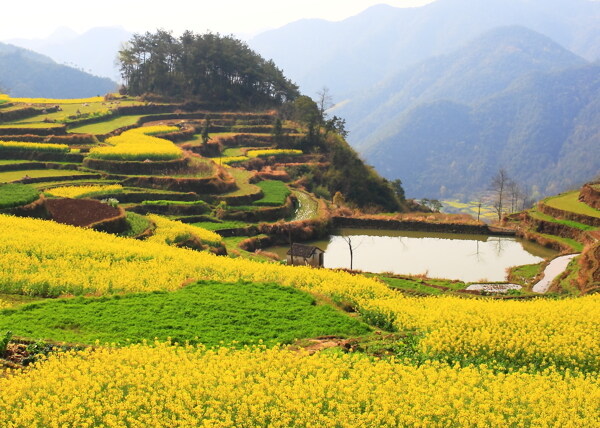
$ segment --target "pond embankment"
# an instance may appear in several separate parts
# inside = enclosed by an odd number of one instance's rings
[[[419,221],[388,219],[345,217],[334,216],[331,220],[333,228],[353,228],[383,230],[393,230],[416,231],[438,233],[450,233],[499,236],[515,236],[516,231],[509,229],[494,228],[484,224],[439,223],[435,223]]]

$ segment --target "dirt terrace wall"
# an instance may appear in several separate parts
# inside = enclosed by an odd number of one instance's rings
[[[584,203],[593,208],[600,210],[600,184],[594,184],[596,185],[589,184],[585,184],[582,188],[580,192],[579,200]]]
[[[233,206],[248,205],[257,200],[261,199],[264,195],[263,191],[259,188],[257,192],[251,194],[232,196],[225,195],[216,197],[220,201],[225,201],[229,205]]]
[[[167,161],[153,161],[149,162],[139,161],[118,161],[99,159],[85,158],[83,162],[83,166],[90,169],[104,171],[115,174],[137,175],[142,174],[172,174],[176,172],[185,170],[188,166],[188,159],[186,158]]]
[[[74,175],[54,176],[48,177],[28,178],[15,181],[16,182],[27,184],[48,182],[63,181],[71,180],[75,179],[80,180],[95,180],[103,178],[100,174],[77,174],[79,175]]]
[[[3,140],[10,141],[28,142],[39,143],[60,144],[75,145],[92,145],[98,143],[98,139],[92,134],[79,134],[57,135],[51,135],[47,136],[30,134],[26,134],[22,135],[4,135],[1,137]]]
[[[58,126],[44,128],[26,128],[20,127],[10,128],[6,127],[4,128],[0,128],[0,135],[10,135],[14,136],[23,135],[36,135],[40,136],[59,135],[66,135],[66,125]]]
[[[596,292],[600,291],[600,242],[597,243],[586,249],[582,254],[579,261],[580,267],[578,282],[579,287],[583,293]]]
[[[580,242],[585,232],[579,229],[562,224],[533,218],[528,215],[524,215],[523,221],[534,229],[535,232],[573,239]]]
[[[49,215],[45,204],[46,200],[43,193],[37,200],[29,204],[23,206],[0,210],[0,213],[12,215],[20,217],[27,217],[47,219]]]
[[[228,192],[236,189],[235,179],[221,168],[216,174],[210,177],[198,178],[187,178],[165,177],[154,176],[130,177],[115,176],[114,178],[122,180],[122,185],[129,187],[137,187],[159,189],[180,192],[193,192],[199,194],[219,194]]]
[[[430,223],[415,221],[407,221],[376,219],[366,219],[347,217],[332,217],[333,227],[361,228],[370,229],[395,230],[418,231],[428,232],[443,233],[477,234],[490,235],[496,234],[490,230],[487,225],[474,225],[441,223]]]
[[[328,235],[330,226],[329,217],[324,218],[289,222],[279,222],[272,224],[261,224],[257,227],[253,226],[243,229],[231,229],[218,231],[218,233],[225,237],[232,236],[249,236],[259,234],[264,234],[269,236],[259,236],[246,239],[240,243],[240,248],[251,252],[275,245],[290,245],[290,240],[293,242],[300,242],[318,239]]]
[[[201,215],[210,211],[210,207],[205,204],[192,205],[180,204],[171,204],[167,205],[157,204],[143,204],[130,208],[129,211],[144,215],[150,213],[163,215],[184,216]]]
[[[60,163],[46,162],[26,162],[24,163],[6,164],[0,165],[0,171],[6,171],[29,170],[54,169],[73,170],[77,170],[77,165],[64,164]]]
[[[112,197],[117,199],[121,203],[140,203],[144,201],[159,200],[186,201],[196,201],[200,199],[196,193],[185,193],[177,194],[173,193],[141,192],[137,192],[135,193],[108,193],[95,195],[91,198],[100,200]]]
[[[556,218],[570,220],[585,224],[591,226],[600,227],[600,218],[593,217],[585,215],[562,210],[557,208],[551,207],[543,203],[538,203],[538,210],[545,214],[549,215]]]
[[[11,122],[47,113],[53,113],[58,111],[58,107],[42,108],[38,108],[28,107],[26,108],[19,109],[8,111],[4,111],[0,112],[0,122]]]
[[[285,205],[277,207],[259,207],[255,210],[249,211],[235,211],[226,213],[223,218],[229,220],[234,220],[251,222],[268,221],[275,221],[286,217],[290,215],[294,208],[294,202],[293,195],[287,198]]]
[[[0,155],[3,159],[25,160],[38,161],[46,161],[69,162],[73,162],[77,163],[82,162],[85,155],[79,154],[48,152],[42,152],[27,150],[1,150]]]
[[[554,240],[548,239],[534,232],[522,229],[517,230],[517,236],[532,242],[534,242],[544,247],[552,249],[561,253],[572,253],[573,251],[572,247],[564,243]]]
[[[272,145],[274,140],[271,135],[261,136],[250,134],[238,134],[230,136],[220,137],[215,138],[215,141],[218,142],[227,147],[253,146],[254,147],[267,147]]]

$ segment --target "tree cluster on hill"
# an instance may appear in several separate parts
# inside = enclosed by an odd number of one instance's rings
[[[299,167],[294,171],[295,175],[303,178],[308,188],[318,195],[328,198],[339,193],[338,200],[341,196],[347,203],[358,207],[389,211],[402,211],[406,210],[403,188],[399,179],[391,182],[381,177],[372,167],[365,164],[355,151],[349,145],[344,138],[347,134],[344,120],[336,116],[329,118],[326,111],[330,102],[328,91],[324,88],[319,94],[318,102],[313,101],[310,97],[304,96],[297,98],[290,110],[293,117],[307,128],[307,134],[301,143],[303,150],[323,154],[331,166],[325,169],[317,165],[304,165]]]
[[[132,95],[140,95],[149,93],[170,97],[182,97],[207,101],[233,103],[255,106],[277,105],[296,98],[299,94],[297,86],[287,79],[272,61],[267,61],[253,51],[243,42],[231,36],[208,33],[202,35],[187,31],[180,37],[175,39],[170,32],[159,30],[155,33],[135,34],[119,53],[120,68],[127,92]]]

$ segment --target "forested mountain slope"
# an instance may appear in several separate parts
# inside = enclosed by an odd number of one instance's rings
[[[72,98],[79,98],[100,95],[116,90],[117,84],[110,79],[97,77],[74,68],[58,64],[48,57],[28,50],[7,44],[0,43],[0,90],[14,97]]]
[[[600,168],[600,65],[594,64],[556,72],[533,74],[517,80],[505,90],[492,97],[471,104],[442,100],[421,104],[393,119],[376,143],[369,146],[362,155],[387,178],[401,177],[408,195],[433,197],[468,196],[479,190],[485,190],[495,172],[502,166],[521,185],[530,187],[534,193],[551,194],[573,187],[595,176]]]
[[[266,58],[272,58],[300,88],[304,93],[313,94],[324,85],[330,88],[336,99],[340,101],[406,67],[433,56],[448,53],[488,30],[501,26],[521,25],[546,35],[587,60],[600,59],[600,3],[588,0],[438,0],[425,6],[414,8],[396,8],[385,5],[375,6],[358,15],[339,22],[319,20],[303,20],[260,34],[250,41],[250,45]]]

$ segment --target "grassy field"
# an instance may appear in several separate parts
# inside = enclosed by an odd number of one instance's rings
[[[591,226],[577,222],[568,220],[557,219],[551,216],[538,212],[534,210],[530,210],[529,213],[533,218],[550,222],[560,224],[582,230],[587,231],[596,229],[596,227]]]
[[[13,184],[0,184],[0,209],[12,208],[28,204],[38,199],[40,192],[32,186],[15,183]]]
[[[16,128],[23,129],[21,128],[30,129],[37,129],[54,128],[61,127],[64,125],[53,123],[37,122],[35,123],[24,123],[6,124],[0,125],[0,129],[12,128]]]
[[[25,160],[0,160],[0,165],[9,165],[18,164],[29,163],[33,161]]]
[[[263,190],[264,197],[252,203],[253,206],[282,206],[291,192],[285,183],[275,180],[265,180],[257,183],[257,186]]]
[[[17,309],[0,311],[0,331],[11,330],[17,336],[33,338],[43,338],[76,343],[113,342],[152,340],[156,337],[160,340],[187,341],[213,346],[236,341],[241,345],[255,343],[261,340],[270,345],[292,342],[296,339],[330,335],[361,335],[369,332],[369,328],[364,324],[327,305],[318,305],[313,297],[295,289],[274,284],[199,282],[175,292],[162,292],[116,296],[108,298],[78,298],[53,300],[27,305]]]
[[[41,169],[43,170],[32,170],[10,171],[0,172],[0,183],[4,183],[19,180],[27,176],[31,178],[52,177],[85,175],[90,173],[78,171],[68,170]]]
[[[550,240],[552,240],[560,242],[565,244],[569,246],[576,252],[581,252],[583,249],[583,244],[575,240],[569,238],[565,238],[553,235],[545,234],[539,234],[542,236]]]
[[[384,275],[374,275],[387,284],[390,288],[403,291],[416,292],[420,294],[434,295],[438,295],[466,288],[466,284],[462,282],[457,281],[434,279],[423,279],[416,277],[391,277]],[[448,289],[447,291],[436,287],[443,287]]]
[[[69,133],[86,133],[98,135],[99,134],[107,134],[119,128],[136,124],[142,116],[140,115],[133,115],[129,116],[118,116],[109,120],[91,124],[69,128]]]
[[[78,179],[72,179],[74,180],[63,181],[65,180],[57,181],[46,181],[39,183],[30,184],[39,190],[45,190],[50,188],[62,186],[89,185],[96,185],[100,186],[112,184],[118,184],[118,180],[104,180],[100,179],[96,180],[92,179],[86,179],[82,180]],[[70,170],[64,170],[67,171],[72,171]]]
[[[141,215],[131,212],[126,212],[127,218],[127,229],[123,232],[119,234],[119,236],[128,237],[135,237],[141,234],[149,228],[153,223],[145,216]]]
[[[254,194],[258,192],[259,188],[257,185],[249,183],[249,180],[252,175],[252,172],[246,170],[235,168],[227,168],[227,172],[231,174],[234,178],[238,187],[238,189],[232,192],[226,194],[226,196],[240,196]]]
[[[530,264],[526,265],[518,266],[511,268],[508,277],[509,281],[518,283],[522,285],[531,285],[534,279],[543,271],[544,267],[544,263],[539,263],[535,264]]]
[[[193,225],[205,229],[213,231],[218,230],[241,228],[249,226],[249,224],[244,222],[236,221],[225,221],[221,222],[199,222],[191,224]]]
[[[15,122],[24,124],[37,123],[41,122],[46,119],[60,122],[68,119],[69,116],[75,116],[79,114],[83,115],[90,114],[90,115],[105,112],[117,106],[117,104],[111,104],[107,102],[92,102],[70,103],[62,103],[51,103],[51,105],[59,105],[62,110],[52,113],[42,114]],[[125,106],[138,105],[143,104],[138,101],[128,100],[120,100],[118,106]]]
[[[573,212],[579,214],[587,215],[593,217],[600,218],[600,210],[597,210],[578,200],[579,195],[579,191],[575,191],[547,199],[543,202],[548,206],[566,211]]]
[[[431,287],[423,283],[423,281],[408,279],[404,279],[381,276],[380,279],[384,281],[390,288],[405,291],[412,291],[425,294],[432,295],[439,295],[443,293],[443,291],[437,288]]]

